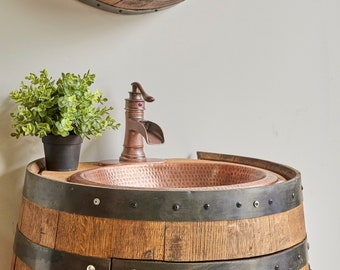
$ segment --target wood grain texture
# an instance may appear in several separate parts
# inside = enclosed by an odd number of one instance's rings
[[[22,261],[17,257],[16,256],[15,264],[14,268],[10,268],[13,270],[34,270],[31,268]]]
[[[166,224],[165,260],[174,261],[195,261],[218,260],[227,260],[241,258],[247,258],[255,256],[259,256],[273,253],[291,247],[305,239],[306,235],[304,224],[304,217],[302,204],[300,206],[286,212],[274,215],[249,219],[209,222],[175,222]]]
[[[58,222],[59,212],[55,210],[42,207],[31,202],[24,198],[23,197],[22,206],[22,214],[21,221],[19,229],[26,237],[35,243],[48,247],[53,249],[55,246],[55,242],[57,230]]]
[[[22,216],[24,212],[25,203],[24,200],[26,199],[22,198],[22,202],[19,210],[19,215],[17,225],[18,228],[21,228],[22,220]]]
[[[112,257],[119,258],[134,258],[150,260],[159,260],[163,259],[164,230],[164,224],[160,222],[134,221],[121,220],[83,216],[61,212],[59,220],[56,242],[56,249],[66,252],[101,258],[108,258]]]
[[[112,252],[112,257],[125,258],[136,258],[146,260],[163,260],[164,254],[164,228],[165,222],[143,221],[116,220],[113,227]]]
[[[101,258],[107,258],[111,257],[133,259],[177,261],[194,261],[227,260],[239,258],[247,258],[269,254],[289,248],[303,241],[306,236],[303,208],[301,205],[289,211],[278,214],[249,219],[201,222],[170,222],[122,220],[85,216],[56,211],[38,206],[26,200],[22,200],[25,208],[20,229],[27,238],[38,244],[66,252]]]
[[[56,244],[56,249],[59,250],[77,254],[102,258],[109,258],[111,254],[112,223],[109,219],[89,217],[90,216],[83,216],[61,212],[58,226]]]
[[[9,269],[15,269],[16,262],[16,258],[17,258],[15,254],[13,252],[11,263],[11,268]]]
[[[74,171],[52,171],[44,170],[40,171],[40,169],[33,163],[28,169],[34,173],[41,175],[42,177],[54,180],[61,181],[65,182],[71,175],[81,171],[92,169],[94,169],[100,167],[97,162],[86,162],[82,163],[79,163],[78,169]]]

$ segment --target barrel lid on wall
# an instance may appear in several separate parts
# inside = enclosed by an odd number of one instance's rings
[[[111,12],[122,14],[141,14],[145,13],[156,12],[163,9],[168,8],[177,4],[185,0],[79,0],[82,2],[97,8],[105,10]]]

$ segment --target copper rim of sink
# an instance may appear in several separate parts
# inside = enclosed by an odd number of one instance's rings
[[[168,190],[222,190],[238,188],[244,188],[270,185],[275,183],[279,180],[279,176],[270,171],[250,166],[223,162],[206,161],[198,160],[168,160],[162,163],[138,163],[128,164],[124,163],[117,165],[101,167],[100,168],[79,172],[71,176],[68,180],[70,182],[98,186],[103,186],[118,189]]]

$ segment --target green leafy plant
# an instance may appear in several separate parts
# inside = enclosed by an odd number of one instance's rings
[[[102,135],[102,132],[110,128],[116,130],[120,125],[110,116],[110,112],[114,108],[103,106],[107,100],[99,89],[92,91],[88,88],[94,83],[95,74],[91,74],[89,71],[82,76],[71,73],[62,73],[60,78],[56,81],[49,77],[48,73],[44,68],[39,75],[31,73],[24,78],[28,81],[22,81],[19,89],[11,91],[8,96],[18,104],[16,113],[11,113],[10,115],[13,121],[12,127],[16,130],[10,135],[17,138],[21,135],[26,136],[36,136],[43,137],[50,134],[63,136],[74,135],[79,135],[83,138],[97,137]]]

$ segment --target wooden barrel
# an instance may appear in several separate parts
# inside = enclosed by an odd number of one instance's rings
[[[72,172],[50,172],[45,170],[44,160],[38,160],[28,165],[26,173],[22,204],[14,246],[12,270],[36,269],[41,270],[49,269],[124,270],[201,270],[205,269],[228,270],[264,270],[309,269],[306,234],[302,200],[302,186],[299,172],[292,168],[272,162],[249,158],[209,153],[198,153],[199,159],[213,164],[215,161],[255,168],[268,173],[258,174],[259,181],[269,178],[271,183],[266,185],[254,185],[243,187],[236,183],[236,188],[198,188],[191,190],[187,188],[128,188],[123,185],[111,187],[66,182]],[[90,169],[99,168],[97,163],[80,163],[79,172]],[[279,180],[273,183],[271,175],[275,174]]]
[[[97,8],[99,8],[110,12],[122,14],[138,14],[154,12],[168,8],[177,4],[185,0],[80,0],[80,1]]]

